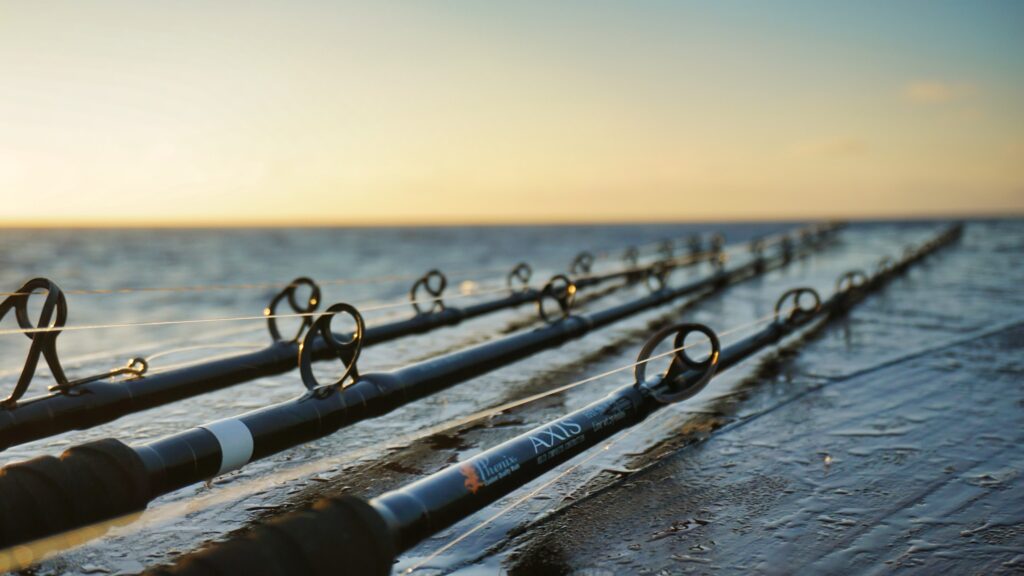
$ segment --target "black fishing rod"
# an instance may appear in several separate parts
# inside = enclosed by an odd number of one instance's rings
[[[959,237],[960,227],[953,227],[920,247],[909,251],[899,263],[884,262],[872,277],[858,271],[841,276],[836,293],[825,303],[811,287],[788,290],[776,303],[774,320],[763,330],[722,350],[715,332],[702,324],[679,324],[659,331],[643,346],[634,369],[634,380],[591,404],[418,481],[367,501],[350,496],[323,499],[308,510],[285,515],[257,527],[244,535],[179,558],[173,566],[147,571],[152,576],[215,576],[231,574],[273,575],[300,574],[323,575],[388,575],[398,554],[474,513],[610,437],[637,424],[666,405],[688,399],[702,390],[713,376],[776,343],[817,319],[823,321],[845,310],[920,259]],[[672,341],[671,362],[665,374],[647,379],[646,367],[659,343]],[[693,334],[710,340],[710,351],[704,360],[694,360],[687,351],[687,338]]]
[[[114,420],[122,416],[259,378],[294,370],[300,341],[321,301],[321,288],[309,277],[299,277],[275,296],[264,310],[272,343],[263,349],[147,376],[148,365],[143,358],[134,358],[124,367],[106,373],[71,380],[66,377],[56,350],[56,340],[67,318],[67,306],[64,294],[56,284],[44,278],[31,280],[0,304],[0,320],[12,309],[21,329],[51,326],[52,330],[25,333],[33,341],[23,371],[11,395],[0,403],[0,450],[75,429],[84,429]],[[410,318],[367,328],[362,335],[362,346],[369,346],[454,325],[473,318],[535,302],[541,292],[529,286],[533,270],[527,263],[518,263],[507,275],[508,296],[459,308],[446,305],[443,295],[448,280],[440,270],[431,270],[413,284],[409,294],[416,314]],[[593,287],[616,280],[635,282],[643,279],[649,270],[666,266],[683,267],[714,259],[721,254],[721,245],[712,242],[710,249],[693,251],[687,255],[640,265],[633,252],[622,269],[601,274],[589,274],[595,256],[583,251],[573,261],[570,268],[577,289]],[[49,394],[23,399],[41,356],[46,361],[57,383],[49,388]],[[294,313],[285,315],[299,318],[301,323],[294,337],[283,337],[277,323],[277,307],[286,302]],[[33,326],[28,316],[28,298],[39,289],[47,292],[38,322]],[[320,360],[333,357],[322,339],[313,343],[313,359]],[[111,381],[115,376],[130,376],[131,380]],[[298,291],[309,289],[309,297],[301,298]]]
[[[357,364],[363,330],[361,315],[349,304],[335,304],[319,317],[306,333],[299,354],[300,372],[308,392],[298,398],[198,427],[133,448],[113,438],[92,442],[66,450],[61,458],[42,457],[0,468],[0,548],[144,509],[156,497],[243,467],[247,463],[322,437],[367,418],[379,416],[405,404],[565,342],[622,319],[696,292],[709,292],[787,264],[794,256],[806,254],[822,245],[830,232],[813,236],[794,254],[781,254],[767,259],[763,254],[739,266],[727,267],[721,262],[712,275],[676,288],[666,286],[670,266],[653,267],[646,278],[651,294],[586,316],[569,314],[576,288],[569,278],[559,274],[543,288],[537,307],[550,324],[387,372],[359,374]],[[344,375],[333,384],[321,385],[312,373],[311,362],[316,341],[323,342],[345,367]],[[348,340],[340,340],[331,330],[331,322],[340,316],[351,316],[357,326]],[[558,312],[546,312],[545,303],[558,305]]]

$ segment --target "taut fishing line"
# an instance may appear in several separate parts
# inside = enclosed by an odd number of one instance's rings
[[[52,326],[0,330],[0,336],[14,334],[31,334],[55,332],[161,326],[185,325],[189,324],[297,318],[307,318],[321,315],[314,311],[301,313],[253,315],[233,317],[224,317],[99,324]],[[354,304],[363,313],[389,309],[411,304],[416,305],[436,302],[441,296],[432,296],[426,298],[410,300],[406,299],[382,302],[376,301],[368,301]],[[485,284],[467,280],[462,283],[464,287],[460,294],[444,295],[446,300],[467,298],[514,291],[507,286],[482,288]],[[698,254],[688,256],[669,258],[673,265],[678,265],[697,262],[716,252],[705,251]],[[180,288],[149,288],[145,289],[121,289],[120,293],[139,291],[174,291]],[[24,295],[28,296],[45,294],[45,290],[38,292],[24,292],[0,293],[5,296]],[[251,285],[257,287],[279,286],[284,287],[296,286],[295,282],[287,283]],[[84,293],[94,294],[107,293],[111,291],[78,291],[62,290],[65,294]],[[595,277],[588,273],[577,276],[577,281],[583,281]],[[195,291],[201,287],[180,287],[181,290]],[[737,246],[724,248],[723,251],[741,248]],[[216,289],[227,289],[231,286],[217,286]],[[317,281],[322,285],[330,282]]]
[[[208,292],[217,291],[240,290],[283,289],[293,285],[288,282],[263,281],[259,282],[232,284],[185,285],[173,286],[103,288],[91,288],[62,290],[66,295],[112,295],[142,293]],[[339,278],[316,281],[322,285],[371,285],[393,283],[418,279],[421,275],[417,274],[413,275],[407,274],[396,275],[392,274],[360,278]],[[507,267],[488,266],[451,271],[449,274],[454,277],[468,277],[507,271]],[[611,258],[617,253],[613,250],[601,250],[593,253],[597,258]],[[639,251],[665,242],[663,239],[635,245]],[[32,293],[16,292],[0,292],[0,297],[27,295]],[[489,276],[483,280],[494,278]]]
[[[260,320],[315,317],[326,313],[318,312],[302,313],[269,314],[232,317],[202,318],[196,319],[152,321],[129,323],[116,323],[104,324],[52,326],[23,329],[8,329],[0,330],[0,335],[19,334],[29,334],[55,332],[161,326]],[[371,305],[359,308],[360,312],[370,312],[405,306],[412,304],[428,304],[437,301],[439,297],[434,296],[415,300],[405,299]],[[466,293],[443,296],[445,300],[460,299],[513,291],[505,286],[499,288],[479,289]]]
[[[113,295],[138,293],[183,292],[204,292],[238,290],[251,290],[282,289],[293,285],[293,282],[254,282],[256,283],[234,284],[188,285],[178,286],[152,287],[136,287],[101,289],[76,289],[62,290],[66,295]],[[372,285],[392,283],[419,279],[420,274],[410,275],[384,275],[375,277],[317,280],[319,285]],[[449,273],[454,277],[469,277],[481,274],[506,271],[505,267],[483,267],[474,269],[458,270]],[[6,296],[31,295],[33,293],[17,292],[0,292],[0,296]],[[496,277],[490,276],[481,280],[488,280]]]

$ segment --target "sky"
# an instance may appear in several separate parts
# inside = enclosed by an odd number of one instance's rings
[[[202,1],[0,0],[0,223],[7,225],[323,225],[577,222],[1023,215],[1024,206],[1024,1],[710,2],[476,2]]]

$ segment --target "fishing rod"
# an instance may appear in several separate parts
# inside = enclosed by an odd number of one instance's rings
[[[388,575],[398,554],[487,506],[619,432],[636,425],[666,405],[686,400],[700,392],[714,375],[737,364],[817,320],[824,322],[846,310],[924,257],[959,237],[960,226],[954,226],[917,248],[910,249],[898,263],[885,259],[871,277],[857,270],[840,276],[835,294],[824,303],[813,288],[795,288],[784,293],[776,303],[774,317],[766,328],[723,349],[715,332],[703,324],[676,324],[654,334],[640,350],[632,381],[587,406],[502,443],[467,460],[367,501],[349,495],[323,499],[308,509],[287,514],[249,530],[245,534],[178,558],[173,566],[146,571],[150,576],[212,576],[241,573],[266,576],[298,573],[320,575]],[[645,368],[652,359],[672,356],[666,373],[648,379]],[[708,340],[711,349],[704,359],[693,359],[687,349]],[[673,349],[663,355],[651,356],[659,345],[671,340]],[[695,334],[702,342],[686,343]]]
[[[100,374],[71,380],[65,375],[55,344],[67,318],[66,296],[54,282],[44,278],[34,278],[0,304],[0,321],[11,310],[32,343],[22,372],[10,396],[0,403],[0,450],[75,429],[85,429],[137,412],[258,378],[288,372],[295,367],[300,341],[321,301],[321,287],[309,277],[297,278],[271,299],[264,311],[272,344],[260,350],[149,375],[148,361],[134,357],[126,366]],[[521,261],[506,276],[507,296],[459,308],[445,304],[443,294],[448,282],[441,270],[433,269],[413,283],[408,295],[416,315],[409,318],[368,328],[362,334],[362,346],[369,346],[458,324],[469,319],[535,302],[541,293],[529,285],[533,268]],[[637,282],[651,269],[668,265],[682,267],[717,258],[723,248],[712,242],[711,249],[664,261],[640,265],[635,258],[627,259],[625,268],[601,274],[589,274],[594,257],[583,251],[572,262],[570,274],[584,274],[573,281],[579,290],[618,280]],[[42,355],[57,383],[45,394],[22,400]],[[47,291],[38,321],[33,326],[28,315],[28,298],[40,289]],[[294,337],[283,336],[276,320],[284,316],[301,319]],[[313,343],[313,359],[320,360],[332,357],[323,339]],[[294,313],[278,315],[277,308],[285,302]],[[309,297],[299,297],[299,291],[309,291]],[[113,381],[119,375],[131,379]]]
[[[832,232],[812,236],[797,252],[767,258],[762,254],[739,266],[727,267],[721,260],[712,275],[675,288],[666,285],[671,266],[652,267],[647,275],[648,295],[586,316],[569,313],[577,288],[567,276],[559,275],[546,284],[536,305],[547,325],[387,372],[360,374],[357,365],[364,328],[361,316],[353,306],[343,303],[333,305],[307,329],[298,355],[302,380],[308,391],[300,397],[133,447],[111,438],[69,448],[60,459],[45,456],[0,468],[0,548],[5,547],[144,509],[156,497],[243,467],[247,463],[330,434],[367,418],[379,416],[405,404],[561,344],[622,319],[697,292],[709,293],[789,263],[793,258],[820,247]],[[334,383],[323,385],[315,378],[310,365],[319,341],[346,367],[343,375]],[[345,341],[331,331],[331,323],[340,316],[351,317],[357,327]],[[546,311],[545,303],[557,305],[557,311]]]

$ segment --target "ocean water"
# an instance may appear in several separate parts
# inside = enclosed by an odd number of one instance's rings
[[[434,268],[449,276],[448,294],[458,294],[465,281],[482,291],[504,287],[506,274],[520,261],[532,265],[535,283],[568,270],[574,256],[585,249],[601,256],[595,260],[595,271],[615,269],[628,246],[645,246],[653,254],[651,243],[719,230],[737,243],[791,227],[797,223],[764,224],[587,226],[302,229],[0,230],[0,292],[13,292],[29,279],[44,276],[65,291],[68,304],[68,327],[125,324],[129,326],[66,331],[58,338],[61,355],[72,369],[75,358],[107,353],[117,366],[128,353],[165,350],[224,332],[244,334],[244,340],[215,338],[217,343],[268,342],[263,319],[180,324],[174,321],[258,316],[273,296],[293,279],[304,275],[322,283],[322,309],[335,302],[348,302],[358,306],[396,304],[367,314],[369,322],[406,315],[413,309],[401,303],[415,279]],[[20,368],[28,341],[24,336],[4,335],[0,349],[0,374]],[[34,298],[32,320],[37,321],[40,298]],[[4,328],[17,328],[12,318],[4,318]],[[474,298],[451,301],[452,305],[474,302]],[[479,296],[478,301],[495,297],[490,293]],[[281,325],[294,325],[297,321],[281,320]],[[113,293],[81,293],[111,289]]]
[[[109,369],[134,356],[150,357],[153,371],[252,349],[270,342],[263,319],[234,319],[259,315],[279,286],[300,275],[323,282],[323,304],[343,301],[377,309],[366,314],[368,325],[412,314],[406,295],[414,278],[434,267],[449,274],[449,292],[484,291],[449,301],[451,306],[495,297],[510,267],[523,260],[535,269],[534,283],[566,271],[574,255],[585,248],[596,253],[595,271],[616,269],[627,246],[642,245],[652,255],[652,242],[694,234],[723,233],[738,259],[746,253],[742,245],[754,237],[790,229],[801,223],[679,225],[227,230],[0,230],[0,288],[14,292],[28,277],[47,276],[68,293],[68,328],[57,341],[66,372],[73,377]],[[320,484],[368,496],[438,468],[437,461],[382,475],[380,465],[412,445],[390,446],[390,441],[490,407],[633,362],[651,322],[674,318],[701,321],[722,332],[764,317],[787,287],[809,285],[828,295],[838,275],[851,268],[872,269],[882,256],[900,256],[905,245],[929,238],[944,221],[853,223],[829,247],[787,267],[738,285],[683,312],[676,305],[640,314],[563,346],[497,370],[377,419],[253,464],[212,484],[184,489],[159,499],[138,522],[114,529],[95,542],[46,560],[40,573],[88,571],[84,566],[129,573],[168,559],[277,510],[286,510]],[[868,303],[848,321],[849,338],[818,347],[811,372],[821,379],[843,374],[890,354],[939,342],[951,334],[1024,316],[1024,222],[1006,220],[969,222],[962,242],[894,284],[890,292]],[[136,444],[299,395],[305,390],[295,372],[258,380],[127,417],[86,431],[75,431],[0,452],[0,464],[60,451],[69,445],[108,436]],[[494,338],[536,315],[528,305],[366,350],[359,362],[362,371],[387,369]],[[500,545],[514,529],[553,509],[560,499],[537,499],[476,538],[451,548],[428,564],[442,572],[479,564],[486,571],[504,560],[502,555],[481,558],[479,550]],[[562,394],[557,402],[519,410],[515,423],[443,456],[455,460],[592,400],[624,382],[612,376]],[[669,438],[688,416],[682,411],[672,425],[653,425],[630,437],[619,455],[580,469],[560,484],[561,493],[570,493],[605,467],[621,465],[630,454]],[[0,382],[9,389],[20,370],[29,341],[20,333],[0,335]],[[470,520],[407,554],[399,566],[414,566],[479,518]],[[643,295],[642,285],[620,289],[585,305],[590,312]],[[753,372],[741,367],[711,385],[708,395],[727,394]],[[675,273],[673,283],[695,278],[710,271],[702,266]],[[50,375],[42,368],[29,395],[45,390]],[[162,288],[107,294],[81,292],[124,289]],[[334,367],[317,365],[318,374],[328,377]],[[12,318],[4,318],[0,329],[16,328]]]

